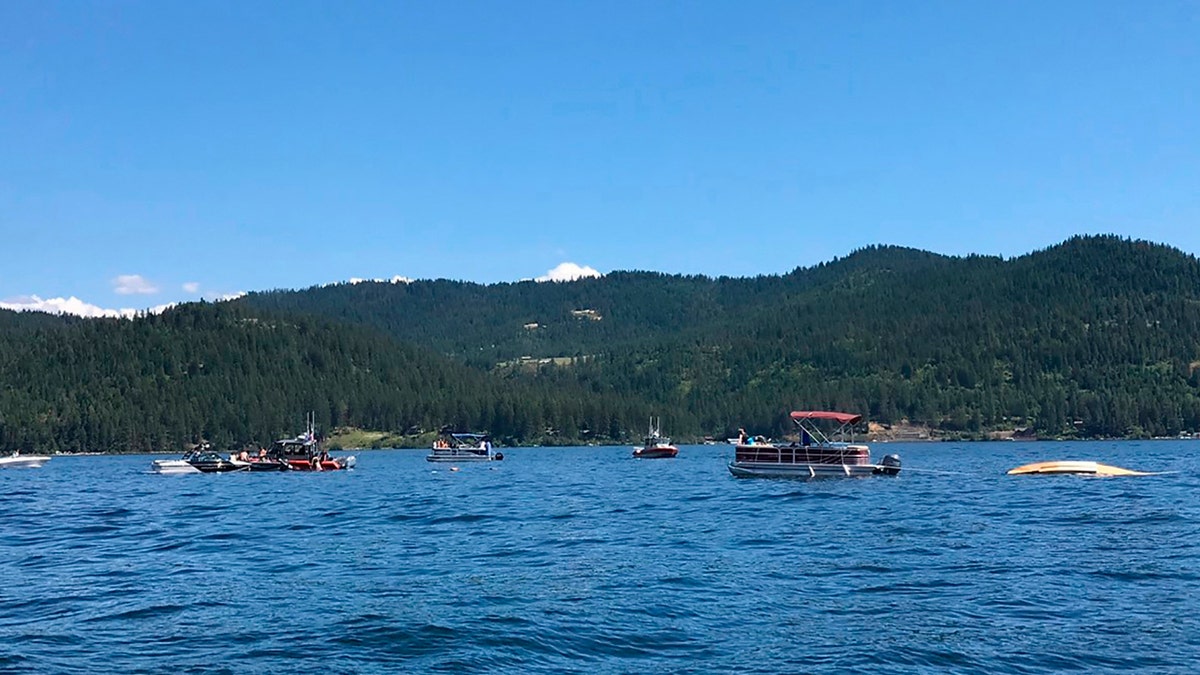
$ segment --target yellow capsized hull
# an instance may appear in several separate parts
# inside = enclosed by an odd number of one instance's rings
[[[1051,461],[1028,464],[1009,470],[1007,475],[1040,474],[1069,474],[1107,476],[1144,476],[1152,474],[1099,463],[1094,461],[1072,461]]]

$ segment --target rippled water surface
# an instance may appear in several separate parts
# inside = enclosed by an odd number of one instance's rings
[[[505,449],[505,461],[453,470],[425,462],[421,451],[365,451],[351,473],[158,476],[147,473],[151,457],[57,457],[41,469],[0,470],[0,672],[546,672],[613,673],[892,672],[897,673],[1200,672],[1200,442],[892,444],[874,450],[901,453],[906,471],[898,477],[809,481],[735,479],[726,472],[730,446],[685,446],[674,460],[633,460],[629,448]],[[1050,459],[1089,459],[1171,474],[1141,478],[1011,477],[1002,474],[1017,464]]]

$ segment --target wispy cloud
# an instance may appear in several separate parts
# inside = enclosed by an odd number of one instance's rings
[[[589,266],[581,266],[572,262],[564,262],[549,271],[544,275],[538,277],[534,280],[540,282],[552,281],[556,282],[571,281],[585,277],[602,277],[603,275],[595,269]]]
[[[200,288],[199,282],[185,282],[182,286],[182,290],[188,293],[194,294],[199,292]]]
[[[413,281],[412,279],[399,275],[395,275],[390,279],[383,279],[377,278],[373,279],[355,278],[349,278],[349,284],[357,284],[366,282],[385,283],[391,283],[395,284],[402,283],[409,283]]]
[[[113,288],[116,293],[122,295],[140,294],[145,295],[154,294],[158,292],[158,287],[142,277],[143,276],[135,274],[133,275],[120,275],[112,280]]]

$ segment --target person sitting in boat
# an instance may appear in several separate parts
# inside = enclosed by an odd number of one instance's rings
[[[739,435],[738,444],[742,445],[746,444],[747,440],[747,435],[744,428],[739,428]]]
[[[258,454],[259,459],[265,459],[267,455],[267,449],[264,447],[260,447]]]

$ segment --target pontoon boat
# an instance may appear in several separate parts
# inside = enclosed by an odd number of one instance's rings
[[[872,462],[868,446],[844,441],[845,437],[861,419],[862,415],[821,411],[795,411],[789,416],[799,428],[799,441],[782,444],[756,442],[750,439],[740,441],[736,448],[734,461],[728,465],[730,472],[737,477],[777,477],[802,478],[865,476],[877,474],[896,475],[900,470],[900,459],[898,455],[887,455],[878,465]],[[827,436],[821,429],[821,423],[831,423],[837,425],[835,430]]]
[[[472,462],[495,461],[503,460],[503,454],[494,450],[488,435],[475,433],[443,433],[435,442],[430,454],[425,459],[430,462]]]

